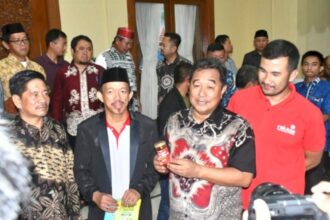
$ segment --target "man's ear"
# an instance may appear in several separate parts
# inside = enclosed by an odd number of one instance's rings
[[[133,96],[133,91],[130,91],[129,98],[129,100],[131,100]]]
[[[3,41],[2,42],[3,47],[7,50],[9,50],[9,46],[7,42]]]
[[[21,99],[18,95],[14,95],[11,97],[13,102],[17,109],[21,109],[22,107],[22,103]]]
[[[97,98],[103,103],[104,103],[103,96],[101,92],[99,91],[97,91]]]
[[[296,77],[297,77],[298,73],[299,73],[297,69],[293,70],[290,74],[289,79],[290,82],[293,82]]]
[[[222,98],[227,89],[227,85],[224,85],[221,90],[221,96]]]

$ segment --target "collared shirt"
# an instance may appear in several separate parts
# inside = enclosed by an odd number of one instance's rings
[[[73,169],[73,153],[70,147],[63,127],[56,121],[48,117],[44,117],[41,129],[27,123],[17,116],[11,126],[13,133],[15,143],[20,151],[31,163],[30,169],[32,174],[31,197],[31,201],[27,203],[23,208],[22,219],[67,219],[71,217],[79,216],[80,205],[78,188],[74,180]]]
[[[125,191],[129,189],[130,177],[130,116],[124,123],[123,126],[119,132],[106,121],[107,127],[108,138],[109,144],[109,148],[111,168],[111,180],[112,194],[113,198],[117,200],[121,199],[125,192]]]
[[[156,69],[157,73],[158,83],[158,105],[162,101],[165,96],[174,86],[174,68],[182,62],[188,63],[192,63],[190,61],[179,55],[177,55],[176,59],[171,64],[167,64],[165,59],[162,61],[158,62]]]
[[[3,85],[4,93],[4,99],[5,101],[12,96],[11,95],[9,88],[9,82],[10,78],[18,72],[25,70],[33,70],[39,72],[45,76],[45,73],[43,68],[38,64],[37,63],[30,60],[26,57],[26,64],[27,62],[26,68],[14,55],[10,54],[5,58],[1,60],[0,61],[0,79]]]
[[[57,63],[53,62],[46,54],[37,58],[35,61],[43,67],[46,73],[47,79],[48,84],[52,92],[55,76],[57,71],[64,65],[69,63],[62,58],[64,57],[59,57]]]
[[[251,193],[260,183],[269,182],[282,185],[292,193],[300,194],[304,193],[306,163],[305,160],[305,151],[311,151],[315,152],[322,151],[325,144],[325,131],[321,111],[299,94],[296,91],[294,85],[289,83],[290,95],[284,100],[276,105],[272,105],[264,94],[260,86],[255,86],[238,91],[233,95],[227,108],[243,117],[252,125],[255,135],[257,174],[248,188],[243,190],[242,194],[243,198],[244,207],[247,208],[250,200]]]
[[[245,120],[233,113],[218,107],[209,118],[198,124],[193,118],[191,109],[181,110],[170,117],[167,126],[167,134],[169,146],[171,150],[171,157],[191,160],[200,165],[217,168],[232,167],[244,172],[255,173],[254,136],[253,131]],[[170,220],[193,219],[201,219],[216,220],[220,219],[231,220],[240,219],[241,213],[241,187],[218,185],[203,179],[181,177],[170,172]]]
[[[319,77],[312,81],[307,85],[304,81],[299,83],[295,84],[297,91],[298,92],[302,95],[309,100],[320,109],[323,114],[329,115],[330,113],[330,82],[321,80]],[[330,151],[330,122],[328,119],[325,123],[327,136],[326,145],[324,150],[326,151]]]
[[[80,122],[103,110],[101,103],[96,96],[97,92],[99,74],[101,74],[103,70],[101,66],[91,63],[87,65],[83,72],[79,72],[78,68],[72,63],[69,65],[63,66],[57,73],[55,79],[53,92],[51,94],[51,116],[60,121],[66,120],[67,129],[68,133],[73,136],[76,136],[77,132],[77,127]]]

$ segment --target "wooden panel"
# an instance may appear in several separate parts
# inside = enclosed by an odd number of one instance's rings
[[[0,0],[0,28],[5,24],[18,22],[22,23],[25,29],[29,34],[31,40],[30,51],[29,57],[33,59],[42,54],[46,51],[45,39],[45,35],[49,29],[55,27],[60,28],[60,20],[59,7],[58,0],[14,0]],[[0,47],[0,59],[8,55],[6,50],[2,47]]]

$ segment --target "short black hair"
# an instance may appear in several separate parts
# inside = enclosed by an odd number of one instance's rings
[[[93,47],[93,44],[91,40],[88,36],[83,35],[79,35],[75,37],[71,40],[71,49],[75,50],[76,47],[79,41],[83,40],[89,42]]]
[[[38,79],[42,80],[45,84],[47,87],[47,83],[44,76],[40,73],[36,71],[30,70],[24,70],[19,72],[18,72],[10,78],[9,83],[9,87],[11,95],[16,95],[21,96],[26,90],[26,84],[30,81],[34,79]]]
[[[222,85],[226,85],[227,72],[226,68],[222,65],[218,59],[214,58],[204,58],[202,59],[197,61],[193,67],[192,72],[192,74],[190,80],[190,82],[193,77],[193,76],[196,72],[196,71],[204,69],[214,69],[218,71],[219,75],[219,79]]]
[[[324,58],[322,54],[323,53],[318,52],[320,51],[310,50],[312,51],[308,51],[304,54],[303,55],[301,61],[301,65],[302,65],[306,57],[316,57],[319,61],[321,66],[322,66],[324,62]]]
[[[54,41],[59,38],[62,37],[60,38],[65,38],[65,39],[67,38],[66,34],[62,31],[58,29],[54,28],[55,29],[50,29],[47,33],[45,37],[46,46],[48,47],[52,41]]]
[[[218,35],[215,39],[215,43],[217,43],[223,45],[229,38],[229,36],[224,34],[220,35]]]
[[[166,32],[164,35],[164,37],[169,37],[170,41],[178,48],[181,42],[181,38],[179,34],[172,32]]]
[[[222,44],[216,43],[213,43],[209,44],[209,45],[207,49],[207,52],[211,52],[220,51],[224,50],[224,48]]]
[[[300,56],[297,47],[292,43],[286,40],[280,39],[279,40],[275,40],[270,42],[265,48],[262,53],[262,57],[268,59],[274,59],[282,57],[288,57],[288,71],[291,72],[297,68]]]
[[[254,66],[250,65],[244,65],[237,71],[236,78],[236,87],[239,88],[245,88],[246,86],[249,82],[256,83],[258,82],[258,68]]]
[[[174,72],[174,82],[175,84],[184,82],[185,79],[188,75],[190,80],[191,75],[191,71],[193,67],[192,64],[184,62],[181,62],[175,67]]]

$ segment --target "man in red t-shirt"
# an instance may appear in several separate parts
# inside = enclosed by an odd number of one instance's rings
[[[256,176],[249,187],[242,193],[244,209],[248,206],[251,194],[254,188],[260,184],[266,182],[271,182],[282,185],[293,193],[303,194],[305,182],[305,171],[315,167],[320,161],[325,142],[325,131],[321,112],[307,100],[297,93],[294,86],[290,82],[295,78],[298,73],[297,66],[299,59],[299,53],[296,47],[290,42],[283,40],[275,40],[267,45],[263,52],[260,64],[258,76],[260,85],[256,86],[237,92],[231,99],[228,109],[237,113],[245,118],[251,125],[255,133],[256,153]]]

